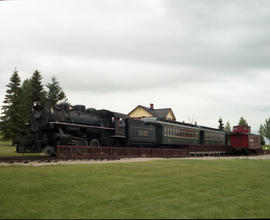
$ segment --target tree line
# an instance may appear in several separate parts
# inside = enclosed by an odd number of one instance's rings
[[[227,121],[225,126],[224,128],[223,119],[220,117],[218,121],[219,124],[218,127],[219,130],[222,130],[226,132],[232,132],[231,126],[229,122],[230,121]],[[240,117],[240,119],[238,123],[238,126],[248,126],[248,124],[245,118],[244,117]]]
[[[21,84],[21,80],[16,67],[11,76],[9,84],[8,83],[6,93],[1,110],[0,125],[1,139],[6,140],[10,140],[14,143],[18,142],[21,138],[27,134],[27,127],[24,125],[30,121],[30,114],[32,109],[33,103],[37,101],[44,105],[46,102],[50,102],[51,105],[55,105],[59,100],[63,100],[67,101],[66,96],[55,76],[51,77],[51,81],[44,86],[42,82],[43,77],[39,71],[35,70],[31,78],[25,80]]]
[[[265,145],[265,139],[263,138],[267,138],[270,142],[270,118],[267,118],[264,123],[260,124],[260,127],[258,132],[261,137],[261,144],[264,145]],[[231,132],[231,127],[229,122],[227,121],[225,128],[221,116],[218,121],[219,124],[218,129],[222,130],[226,132]],[[248,126],[247,120],[243,117],[240,117],[240,119],[238,123],[238,126]]]

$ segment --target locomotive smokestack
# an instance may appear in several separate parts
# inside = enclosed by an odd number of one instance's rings
[[[154,110],[152,109],[154,109],[154,104],[152,102],[150,105],[150,109]]]

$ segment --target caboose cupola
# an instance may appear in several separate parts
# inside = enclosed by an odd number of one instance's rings
[[[233,129],[233,133],[250,133],[251,131],[250,126],[234,126]]]

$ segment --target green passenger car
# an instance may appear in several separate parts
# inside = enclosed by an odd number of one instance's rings
[[[200,138],[204,140],[200,143],[203,145],[212,146],[226,146],[226,133],[217,129],[210,128],[204,127],[199,127],[201,131],[201,136],[203,136],[204,137]]]
[[[157,139],[159,144],[162,145],[175,146],[180,145],[199,145],[200,143],[199,130],[197,126],[180,122],[175,121],[171,121],[163,119],[153,118],[146,118],[142,120],[149,124],[154,125],[156,128]]]
[[[199,132],[198,128],[188,127],[181,125],[171,125],[163,124],[161,132],[161,144],[168,145],[198,145],[199,143]]]

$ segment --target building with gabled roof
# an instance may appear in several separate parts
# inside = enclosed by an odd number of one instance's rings
[[[129,113],[128,114],[129,117],[134,118],[152,117],[156,117],[163,118],[170,120],[176,120],[176,118],[171,108],[154,109],[154,105],[152,104],[150,104],[150,108],[140,105],[139,105]]]

